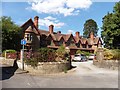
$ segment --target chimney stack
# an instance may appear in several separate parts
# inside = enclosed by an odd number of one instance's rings
[[[61,31],[58,31],[57,34],[61,34]]]
[[[80,33],[78,32],[74,33],[76,34],[76,38],[79,38],[80,37]]]
[[[94,37],[94,33],[92,32],[90,32],[90,37],[93,41]]]
[[[34,18],[34,24],[36,27],[37,29],[38,27],[38,22],[39,18],[40,17],[36,16]]]
[[[49,33],[52,34],[53,32],[54,27],[55,26],[51,25],[49,27]]]

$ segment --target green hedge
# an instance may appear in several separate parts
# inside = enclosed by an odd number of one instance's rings
[[[10,49],[6,50],[4,50],[2,54],[3,58],[5,56],[5,52],[10,53],[16,53],[16,50]]]

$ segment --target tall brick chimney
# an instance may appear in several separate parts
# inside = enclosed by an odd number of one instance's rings
[[[90,32],[90,37],[93,41],[94,37],[94,33],[92,32]]]
[[[34,18],[34,24],[36,27],[37,29],[38,27],[38,22],[39,18],[40,17],[36,16]]]
[[[49,33],[52,34],[53,33],[54,25],[50,25],[49,28]]]
[[[74,33],[76,34],[76,38],[79,38],[80,37],[80,33],[78,32]]]

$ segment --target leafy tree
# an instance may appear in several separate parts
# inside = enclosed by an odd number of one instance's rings
[[[84,25],[83,34],[84,37],[87,38],[88,38],[90,33],[93,32],[95,36],[97,36],[98,28],[97,23],[92,19],[90,19],[86,21]]]
[[[8,49],[12,49],[19,50],[20,48],[20,31],[21,31],[20,27],[15,24],[10,17],[4,16],[2,17],[0,17],[0,24],[2,27],[2,51]]]
[[[103,17],[103,22],[102,29],[103,31],[101,33],[102,38],[104,41],[106,49],[107,48],[120,48],[120,44],[119,40],[120,36],[120,2],[119,2],[115,4],[114,9],[112,13],[106,13],[108,14]]]

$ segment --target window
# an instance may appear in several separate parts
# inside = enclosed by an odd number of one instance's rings
[[[85,48],[86,48],[86,44],[83,44],[82,47]]]
[[[32,41],[32,35],[30,34],[25,34],[25,40],[28,41]]]
[[[58,44],[60,46],[64,43],[61,41],[59,41]]]
[[[88,45],[88,48],[92,48],[92,45]]]

